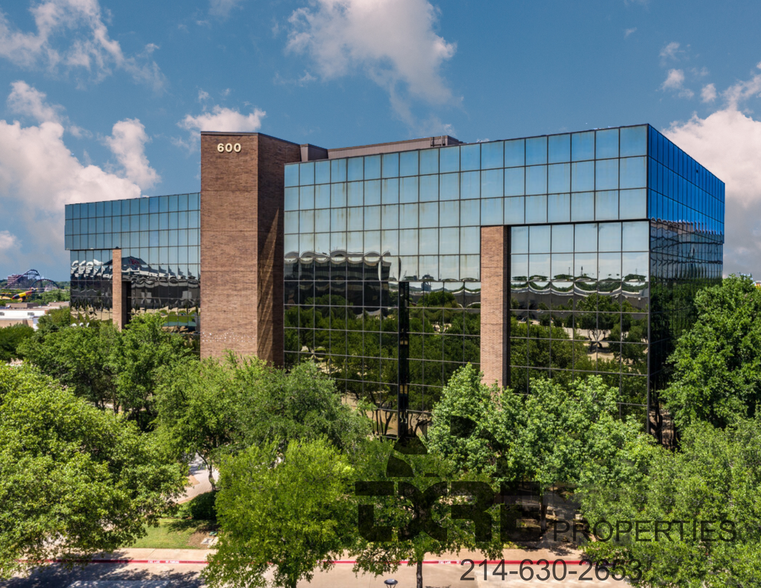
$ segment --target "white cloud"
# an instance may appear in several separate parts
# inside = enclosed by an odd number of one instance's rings
[[[261,129],[261,119],[267,114],[259,109],[255,109],[254,112],[244,115],[237,111],[227,108],[223,108],[218,105],[212,109],[212,112],[206,112],[197,116],[188,115],[178,123],[178,126],[192,132],[205,131],[244,132],[253,132]]]
[[[125,70],[137,81],[151,85],[158,90],[163,86],[165,79],[157,64],[148,58],[157,46],[150,44],[139,58],[125,56],[118,41],[110,38],[98,0],[46,0],[34,4],[30,10],[36,26],[37,32],[23,32],[10,23],[5,15],[0,11],[0,56],[23,68],[44,68],[52,72],[67,71],[86,71],[94,80],[99,81],[111,74],[113,68]]]
[[[24,240],[24,248],[18,247],[6,262],[19,271],[36,266],[60,266],[60,273],[53,275],[64,276],[68,265],[68,255],[64,249],[63,236],[64,204],[138,197],[141,193],[140,187],[129,180],[107,172],[97,166],[81,164],[63,142],[64,128],[60,122],[43,122],[36,126],[22,127],[18,121],[11,123],[0,120],[0,208],[3,212],[4,220],[13,219],[14,232]]]
[[[688,98],[692,98],[695,94],[689,89],[684,87],[683,84],[685,80],[685,75],[682,69],[669,69],[666,80],[663,83],[661,87],[664,90],[670,90],[678,93],[678,96]]]
[[[289,19],[291,27],[287,47],[289,51],[308,54],[314,62],[318,72],[323,79],[332,79],[347,75],[355,70],[360,70],[389,93],[393,107],[401,117],[409,122],[410,108],[406,94],[433,104],[444,104],[453,102],[452,92],[441,72],[442,65],[455,54],[457,44],[448,42],[434,32],[439,12],[426,0],[310,0],[310,6],[295,10]]]
[[[240,5],[242,0],[210,0],[210,6],[209,11],[211,15],[224,19],[228,18],[232,10]]]
[[[665,134],[673,141],[726,183],[726,212],[724,266],[724,273],[752,272],[757,278],[761,278],[761,177],[761,121],[738,109],[741,103],[761,91],[761,76],[756,75],[747,81],[739,82],[722,93],[725,103],[723,107],[703,119],[695,114],[688,122],[674,122]]]
[[[701,98],[704,103],[709,103],[714,101],[717,97],[717,92],[714,84],[712,83],[704,86],[701,91]]]
[[[0,253],[13,249],[19,246],[19,241],[17,237],[13,234],[6,230],[0,230]]]
[[[203,102],[207,100],[209,97],[209,93],[201,89],[199,89],[198,96],[198,100],[199,102]]]
[[[160,181],[160,176],[150,165],[145,153],[145,145],[150,139],[146,133],[144,125],[137,119],[125,119],[114,124],[111,136],[105,138],[104,142],[116,157],[123,170],[122,176],[138,185],[143,190],[151,188]]]
[[[670,42],[660,51],[660,56],[664,61],[669,60],[677,60],[679,56],[683,51],[679,48],[681,47],[680,43],[676,42]]]
[[[627,38],[631,35],[635,33],[637,30],[637,28],[635,26],[634,28],[630,28],[625,30],[624,34],[625,38]]]
[[[61,123],[65,118],[61,115],[62,106],[52,106],[46,103],[46,94],[30,86],[25,81],[16,81],[11,84],[12,91],[7,100],[7,104],[12,112],[31,117],[39,123],[49,121]]]

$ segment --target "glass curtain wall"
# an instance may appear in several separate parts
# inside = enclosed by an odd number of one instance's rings
[[[160,311],[168,314],[170,326],[193,332],[196,328],[199,302],[200,256],[200,193],[67,205],[65,211],[65,247],[70,251],[72,308],[97,318],[111,319],[112,249],[122,248],[122,276],[131,281],[131,312]]]

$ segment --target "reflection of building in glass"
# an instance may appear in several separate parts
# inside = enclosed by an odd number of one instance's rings
[[[724,218],[724,184],[650,126],[638,126],[466,145],[447,137],[333,150],[296,145],[259,134],[202,134],[202,193],[171,204],[165,197],[67,207],[67,245],[72,251],[72,278],[83,264],[79,299],[94,308],[109,308],[109,249],[121,245],[125,261],[135,257],[139,269],[130,274],[130,303],[135,310],[203,307],[202,355],[219,355],[226,347],[290,366],[304,359],[317,360],[337,381],[341,392],[379,406],[378,425],[393,427],[400,388],[409,391],[409,409],[422,425],[452,372],[468,361],[480,366],[487,379],[525,391],[534,377],[562,380],[596,373],[621,390],[621,411],[659,422],[655,393],[666,379],[665,361],[678,335],[693,321],[692,300],[696,289],[721,277]],[[175,227],[162,215],[186,213]],[[204,276],[198,298],[199,254]],[[165,293],[173,277],[180,286]]]

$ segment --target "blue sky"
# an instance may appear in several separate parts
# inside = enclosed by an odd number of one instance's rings
[[[35,268],[51,278],[66,279],[69,259],[63,248],[63,207],[65,203],[199,190],[198,130],[255,130],[300,143],[337,147],[447,133],[469,142],[648,122],[656,126],[728,184],[726,272],[761,272],[761,2],[718,3],[705,0],[474,1],[468,0],[133,0],[126,2],[87,0],[19,0],[0,4],[0,276]]]

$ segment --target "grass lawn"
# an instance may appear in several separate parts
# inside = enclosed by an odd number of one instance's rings
[[[210,536],[209,533],[217,530],[216,522],[201,520],[187,520],[166,518],[160,520],[158,527],[148,527],[146,536],[138,540],[128,547],[139,548],[176,549],[202,549],[209,548],[205,545],[201,545],[201,541]]]

